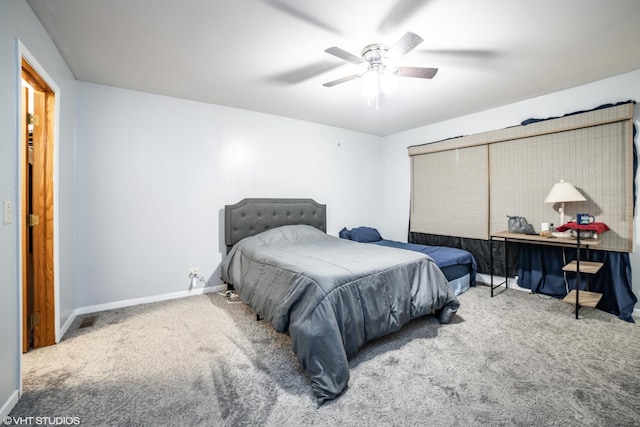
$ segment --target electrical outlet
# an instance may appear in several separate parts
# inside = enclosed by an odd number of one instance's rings
[[[191,268],[189,269],[189,273],[188,277],[190,278],[194,278],[198,277],[199,273],[199,269],[197,267],[195,268]]]
[[[13,205],[11,201],[3,201],[3,223],[6,224],[11,224],[13,221]]]

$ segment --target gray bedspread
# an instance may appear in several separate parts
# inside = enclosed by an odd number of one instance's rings
[[[271,324],[276,331],[289,334],[294,352],[311,379],[314,393],[320,403],[334,398],[345,390],[350,377],[348,358],[356,353],[366,342],[398,330],[409,321],[436,311],[442,323],[450,322],[458,308],[459,304],[444,275],[431,258],[418,252],[358,243],[331,236],[310,226],[294,225],[275,228],[242,240],[232,248],[222,265],[222,279],[233,286],[241,299]]]

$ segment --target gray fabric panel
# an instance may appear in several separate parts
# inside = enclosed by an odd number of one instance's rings
[[[242,239],[259,233],[269,229],[285,225],[294,225],[299,224],[310,225],[326,233],[326,205],[318,203],[311,199],[279,198],[246,198],[233,205],[225,205],[225,245],[229,248]]]

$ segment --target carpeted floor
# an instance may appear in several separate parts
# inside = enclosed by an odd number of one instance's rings
[[[275,426],[457,426],[492,425],[623,426],[640,425],[640,327],[598,310],[583,308],[579,321],[574,318],[572,305],[510,289],[491,299],[488,287],[480,286],[460,295],[461,307],[453,323],[441,326],[432,316],[412,322],[401,331],[367,345],[351,362],[351,379],[347,391],[337,399],[318,408],[312,396],[311,387],[292,352],[288,336],[276,333],[263,321],[257,322],[253,313],[244,304],[228,304],[225,298],[216,293],[98,313],[94,326],[78,328],[83,319],[78,317],[60,344],[32,351],[23,356],[24,394],[10,416],[78,417],[83,426],[132,425]]]

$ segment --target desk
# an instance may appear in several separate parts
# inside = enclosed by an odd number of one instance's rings
[[[580,261],[580,249],[584,247],[588,251],[590,247],[598,245],[603,239],[590,239],[580,238],[579,233],[577,238],[567,238],[545,237],[537,235],[528,235],[503,231],[490,235],[491,246],[490,250],[491,290],[491,297],[494,297],[494,290],[504,284],[506,289],[509,271],[506,244],[508,242],[554,246],[571,247],[576,249],[576,259],[563,267],[563,271],[576,272],[576,289],[572,291],[562,300],[576,305],[576,319],[578,319],[578,314],[580,305],[595,307],[602,295],[594,292],[579,290],[581,272],[587,274],[594,274],[598,272],[603,264],[598,262]],[[494,276],[493,241],[502,241],[505,245],[504,255],[505,259],[505,269],[506,275],[505,280],[494,286]],[[580,299],[581,292],[585,298],[581,304]]]

